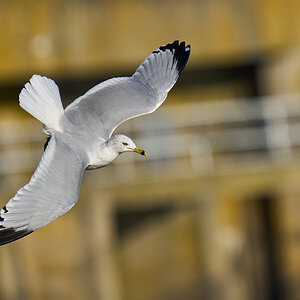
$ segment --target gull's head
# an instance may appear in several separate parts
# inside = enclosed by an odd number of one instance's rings
[[[131,152],[135,152],[141,155],[147,156],[146,152],[142,149],[136,146],[134,142],[128,137],[124,135],[113,135],[108,142],[118,153]]]

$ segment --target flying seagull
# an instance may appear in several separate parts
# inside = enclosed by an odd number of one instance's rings
[[[164,101],[187,63],[190,53],[191,46],[177,40],[172,43],[162,46],[150,54],[131,77],[118,77],[107,80],[95,86],[64,109],[61,100],[59,90],[54,81],[44,76],[34,75],[21,91],[19,98],[19,104],[27,112],[43,123],[43,129],[50,136],[43,155],[39,164],[28,184],[21,188],[12,199],[10,199],[0,212],[0,246],[21,238],[46,225],[72,208],[77,201],[84,171],[104,167],[110,164],[123,152],[134,152],[146,156],[145,151],[135,145],[131,139],[124,135],[112,135],[117,126],[126,120],[155,111]]]

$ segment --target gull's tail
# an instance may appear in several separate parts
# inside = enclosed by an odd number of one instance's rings
[[[44,124],[47,128],[59,130],[59,122],[62,115],[64,111],[61,101],[59,90],[57,86],[54,81],[46,77],[38,75],[33,75],[29,82],[25,84],[25,88],[23,88],[19,96],[19,103],[22,108]]]

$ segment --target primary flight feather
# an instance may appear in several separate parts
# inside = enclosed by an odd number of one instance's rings
[[[72,208],[77,201],[83,174],[86,169],[96,169],[106,166],[111,163],[123,152],[135,152],[146,156],[145,151],[136,146],[128,136],[111,134],[120,123],[132,118],[155,111],[164,101],[186,64],[190,54],[190,45],[186,46],[184,42],[175,41],[165,46],[162,46],[150,54],[131,77],[122,77],[109,79],[95,86],[64,109],[62,105],[59,90],[54,81],[46,77],[34,75],[21,91],[19,98],[20,106],[29,113],[43,123],[44,131],[51,136],[41,160],[29,183],[20,189],[16,194],[3,208],[0,212],[0,245],[6,244],[22,237],[46,225]]]

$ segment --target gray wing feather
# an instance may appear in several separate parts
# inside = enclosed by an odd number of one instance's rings
[[[46,150],[36,170],[29,183],[19,190],[15,195],[0,212],[0,245],[4,244],[19,238],[49,223],[59,216],[67,212],[77,202],[82,178],[85,168],[84,164],[78,156],[62,142],[53,136],[50,141]]]
[[[113,78],[103,82],[94,87],[67,107],[64,114],[73,124],[88,128],[93,131],[98,135],[106,139],[110,137],[115,128],[121,123],[134,117],[150,113],[157,109],[163,102],[166,98],[169,91],[173,86],[187,62],[190,52],[190,46],[185,46],[184,42],[180,43],[176,41],[166,46],[162,46],[150,54],[131,77],[125,77]]]

